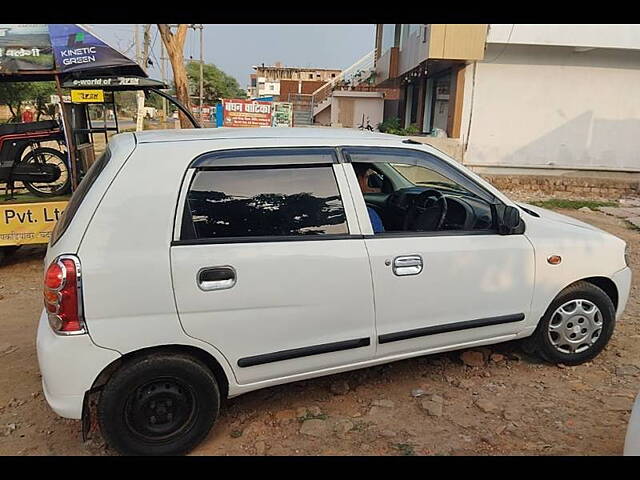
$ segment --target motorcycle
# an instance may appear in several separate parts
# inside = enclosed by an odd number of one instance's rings
[[[71,182],[68,158],[66,153],[53,148],[41,146],[41,142],[57,141],[60,148],[64,143],[64,133],[56,120],[14,124],[0,124],[0,183],[6,183],[7,196],[12,197],[16,182],[21,182],[28,191],[40,197],[54,197],[70,192]]]

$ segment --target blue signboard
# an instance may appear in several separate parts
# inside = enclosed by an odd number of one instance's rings
[[[142,76],[146,76],[141,70],[137,63],[112,48],[87,30],[76,24],[49,24],[49,34],[56,64],[59,70],[65,73],[70,72],[105,68],[130,67],[140,71]]]

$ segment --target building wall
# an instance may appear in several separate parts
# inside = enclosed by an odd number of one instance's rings
[[[337,91],[332,94],[331,105],[327,110],[331,109],[331,125],[352,128],[358,128],[364,119],[365,127],[368,119],[370,125],[375,129],[378,124],[382,122],[383,118],[384,99],[382,93],[376,92]]]
[[[329,81],[337,76],[341,73],[341,70],[304,68],[292,67],[254,67],[256,70],[256,75],[259,77],[264,77],[268,81],[275,81],[283,79],[288,80],[319,81]]]
[[[479,165],[543,166],[578,168],[640,169],[640,51],[624,50],[594,50],[578,52],[572,47],[556,47],[488,44],[485,60],[466,67],[461,133],[462,144],[466,146],[463,163]]]
[[[324,126],[330,126],[331,124],[331,107],[328,107],[323,110],[317,115],[314,118],[314,124]]]
[[[281,101],[288,101],[289,95],[291,93],[295,94],[299,93],[306,94],[310,94],[325,84],[327,82],[317,81],[310,81],[288,80],[280,80],[279,84],[280,98]]]
[[[500,43],[538,45],[610,48],[633,49],[640,49],[640,26],[631,24],[491,24],[487,36],[487,43]]]

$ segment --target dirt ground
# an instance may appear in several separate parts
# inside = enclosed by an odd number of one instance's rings
[[[630,228],[621,220],[597,212],[560,211],[603,228],[629,242],[634,278],[630,301],[608,347],[591,363],[575,367],[552,366],[524,354],[516,343],[506,343],[475,351],[461,351],[412,359],[338,375],[284,385],[246,394],[223,403],[220,418],[207,438],[191,455],[519,455],[538,454],[561,455],[621,455],[632,401],[640,389],[640,333],[638,283],[640,276],[640,232]],[[51,411],[42,395],[35,349],[36,324],[41,308],[41,283],[44,249],[40,247],[23,247],[0,268],[0,363],[0,455],[114,455],[98,434],[83,444],[80,421],[62,419]],[[481,366],[466,366],[463,359]]]

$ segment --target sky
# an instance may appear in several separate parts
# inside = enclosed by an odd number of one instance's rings
[[[277,60],[288,66],[345,69],[370,52],[375,47],[375,24],[341,24],[337,25],[319,24],[296,25],[292,24],[241,24],[237,25],[225,24],[205,24],[204,29],[204,63],[213,63],[226,73],[236,78],[241,88],[247,88],[249,81],[249,74],[253,72],[252,66],[262,64],[273,65]],[[105,41],[131,58],[135,59],[134,31],[136,27],[132,24],[89,24],[93,31]],[[155,25],[151,26],[152,53],[151,58],[155,65],[148,71],[151,78],[161,79],[159,64],[161,39]],[[199,32],[189,31],[185,47],[185,59],[199,60]],[[139,28],[141,42],[143,28],[140,24]],[[172,74],[169,66],[167,76]]]

